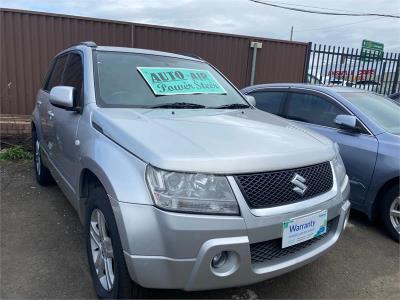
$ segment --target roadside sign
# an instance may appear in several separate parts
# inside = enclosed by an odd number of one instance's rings
[[[378,42],[367,40],[363,40],[362,42],[361,55],[361,60],[366,60],[368,61],[376,59],[382,59],[384,54],[384,44]]]

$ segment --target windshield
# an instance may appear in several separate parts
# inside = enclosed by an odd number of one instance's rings
[[[388,132],[399,135],[400,133],[400,106],[393,101],[387,98],[373,93],[357,92],[351,93],[341,93],[341,94],[367,116],[378,125]]]
[[[239,93],[212,67],[206,63],[187,59],[147,54],[95,51],[94,58],[96,85],[96,96],[98,105],[102,107],[133,107],[148,108],[152,107],[163,108],[208,108],[223,107],[240,108],[242,105],[244,109],[248,105]]]

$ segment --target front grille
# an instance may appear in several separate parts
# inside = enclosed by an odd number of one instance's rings
[[[338,218],[335,218],[327,223],[327,230],[325,234],[319,236],[301,243],[286,248],[282,248],[282,240],[281,238],[263,242],[255,243],[250,245],[251,257],[251,264],[261,263],[266,261],[270,261],[276,259],[289,255],[294,254],[309,247],[317,242],[322,240],[326,238],[331,230],[335,228],[336,223],[337,225]]]
[[[324,163],[311,166],[287,170],[252,174],[237,175],[235,178],[250,208],[262,208],[278,206],[298,202],[327,192],[333,187],[333,175],[329,161]],[[300,195],[294,191],[295,186],[291,181],[294,177],[296,173],[306,179],[305,184],[307,188],[304,194]]]

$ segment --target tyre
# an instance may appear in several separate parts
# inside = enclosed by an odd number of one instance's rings
[[[49,185],[54,183],[54,180],[48,168],[47,168],[43,165],[42,156],[40,148],[40,143],[36,133],[36,131],[32,131],[32,141],[33,145],[32,146],[34,158],[33,160],[34,164],[35,176],[38,183],[43,186]]]
[[[113,212],[106,193],[104,189],[101,185],[96,185],[90,189],[86,214],[86,224],[85,228],[87,252],[91,276],[97,296],[102,299],[139,298],[149,297],[149,290],[142,287],[132,281],[128,272]]]
[[[387,231],[393,239],[399,242],[400,236],[400,196],[399,187],[395,186],[388,190],[384,196],[382,206],[381,215],[383,223]]]

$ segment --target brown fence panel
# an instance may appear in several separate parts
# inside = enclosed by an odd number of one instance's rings
[[[247,37],[225,35],[196,31],[146,26],[144,25],[134,25],[134,37],[133,46],[137,48],[141,48],[165,51],[186,54],[194,54],[201,57],[215,66],[237,86],[242,87],[248,83],[247,79],[249,40]]]
[[[257,50],[257,65],[255,77],[255,83],[266,83],[289,82],[303,82],[304,76],[304,69],[306,64],[307,44],[299,43],[291,43],[282,41],[268,40],[257,40],[263,43],[262,48]]]
[[[54,55],[71,45],[82,41],[91,40],[100,45],[106,45],[132,47],[198,55],[213,64],[225,74],[234,84],[241,88],[249,84],[250,79],[252,50],[250,46],[251,41],[259,41],[263,43],[263,48],[258,50],[256,79],[256,83],[280,82],[303,82],[307,43],[300,43],[257,38],[253,37],[157,26],[63,15],[7,9],[0,9],[1,74],[0,83],[0,114],[30,114],[33,108],[36,94],[47,71],[48,66]]]
[[[59,52],[71,45],[86,40],[93,40],[100,44],[130,47],[131,35],[130,25],[116,22],[109,22],[92,19],[81,19],[67,16],[8,10],[2,10],[0,13],[2,34],[1,35],[1,58],[2,64],[1,68],[0,97],[0,114],[30,114],[33,108],[36,94],[48,69],[49,64],[54,56]]]

